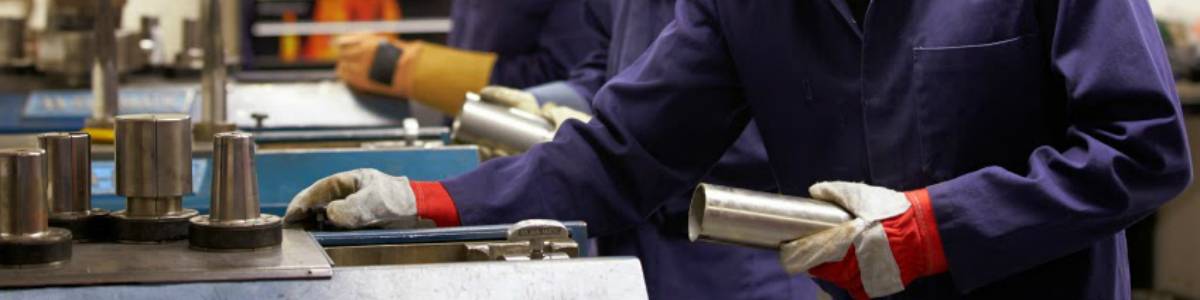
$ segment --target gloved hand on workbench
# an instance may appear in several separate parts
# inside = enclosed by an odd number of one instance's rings
[[[479,90],[488,83],[497,57],[495,53],[461,50],[422,41],[402,41],[378,35],[359,34],[340,37],[337,41],[339,51],[336,71],[339,77],[353,88],[379,94],[412,99],[431,106],[449,115],[457,115],[464,101],[463,96],[466,92]]]
[[[328,219],[335,226],[351,229],[370,227],[393,228],[407,228],[457,226],[459,222],[456,209],[448,194],[439,182],[431,182],[409,181],[406,177],[392,176],[375,169],[358,169],[335,174],[319,180],[297,194],[288,206],[284,221],[289,224],[301,222],[314,217],[314,210],[323,206]]]
[[[786,271],[793,274],[807,272],[814,277],[830,282],[846,290],[857,300],[885,296],[900,292],[914,279],[946,272],[947,266],[928,194],[924,189],[902,193],[886,188],[851,182],[821,182],[810,186],[810,196],[816,199],[833,203],[847,210],[857,218],[830,229],[786,243],[780,249],[781,260]]]

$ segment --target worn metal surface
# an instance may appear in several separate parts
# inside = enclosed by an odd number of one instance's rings
[[[401,266],[355,267],[339,268],[331,280],[302,280],[206,283],[158,285],[137,285],[9,290],[0,290],[0,298],[17,300],[28,299],[117,299],[132,300],[169,298],[179,300],[196,299],[451,299],[648,299],[643,276],[638,259],[625,257],[513,262],[481,262]]]
[[[774,194],[701,183],[694,192],[689,212],[688,227],[690,239],[738,244],[773,249],[777,249],[781,243],[805,236],[850,220],[851,216],[839,207],[829,203],[805,198]]]
[[[514,108],[507,108],[479,101],[466,101],[459,116],[455,121],[452,128],[452,138],[456,141],[479,144],[511,153],[520,153],[526,151],[534,145],[551,140],[554,134],[554,125],[544,119]]]
[[[73,259],[57,267],[37,269],[0,269],[0,287],[31,287],[133,283],[172,283],[241,280],[327,278],[332,275],[331,267],[321,247],[305,232],[297,230],[285,230],[281,247],[248,252],[205,252],[190,250],[186,241],[152,245],[104,244],[75,244]],[[0,298],[16,297],[20,292],[11,291],[0,291]],[[163,293],[150,295],[158,297],[188,295]]]

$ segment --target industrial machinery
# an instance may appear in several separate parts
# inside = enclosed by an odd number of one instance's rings
[[[766,193],[709,184],[701,184],[695,189],[689,211],[688,225],[689,237],[692,241],[700,240],[744,245],[776,250],[782,243],[804,237],[851,220],[851,215],[839,207],[830,203],[805,198]]]
[[[190,218],[197,215],[197,210],[182,207],[183,196],[192,193],[192,135],[190,117],[183,115],[124,115],[116,118],[116,190],[118,195],[126,197],[126,209],[113,213],[117,241],[136,243],[153,243],[184,239],[187,235]]]
[[[25,53],[40,73],[21,70],[6,75],[26,81],[0,81],[0,128],[0,146],[39,144],[44,150],[0,151],[0,299],[181,298],[340,298],[349,290],[364,298],[438,299],[529,298],[645,299],[646,291],[639,260],[629,257],[593,258],[589,247],[586,223],[575,221],[528,220],[511,224],[416,229],[312,230],[286,226],[280,220],[291,197],[316,180],[340,171],[369,167],[419,180],[439,180],[464,173],[479,166],[479,149],[472,145],[451,145],[444,115],[420,104],[358,93],[326,76],[286,80],[276,77],[320,65],[272,61],[270,48],[292,38],[291,28],[376,24],[365,20],[323,25],[315,20],[294,24],[269,18],[284,8],[303,7],[299,2],[258,1],[251,13],[217,13],[236,1],[200,0],[200,19],[184,23],[184,46],[174,65],[202,73],[202,78],[153,78],[155,73],[133,72],[163,41],[155,39],[158,21],[143,17],[141,32],[123,32],[117,25],[125,0],[50,0],[46,31],[30,33],[41,45],[36,53]],[[237,28],[282,28],[280,34],[222,39],[220,21],[249,15],[267,18]],[[250,77],[240,69],[228,69],[223,56],[232,53],[254,57],[240,65],[257,73]],[[554,127],[545,123],[537,138],[521,140],[514,152],[550,138]],[[85,125],[116,129],[113,137],[71,132]],[[406,14],[431,10],[435,1],[404,1]],[[249,39],[259,48],[225,52],[222,43]],[[396,20],[398,26],[435,22],[449,29],[449,18],[433,20]],[[63,78],[79,88],[91,78],[93,89],[60,90]],[[465,129],[494,129],[486,115],[482,127],[468,117]],[[45,161],[45,175],[35,175],[34,161]],[[228,80],[226,70],[236,79],[257,78],[255,82]],[[179,22],[162,14],[162,23]],[[10,53],[33,48],[3,48]],[[125,56],[133,49],[138,57]]]
[[[35,267],[40,265],[57,264],[70,259],[72,252],[72,234],[64,229],[48,227],[48,220],[45,195],[46,191],[43,162],[44,151],[37,149],[9,149],[0,151],[0,267]]]
[[[138,46],[141,39],[140,32],[132,30],[118,30],[122,10],[125,4],[125,0],[54,0],[47,8],[46,30],[37,33],[37,50],[35,60],[36,67],[39,71],[61,79],[70,86],[82,86],[90,82],[94,61],[111,74],[104,75],[116,81],[117,74],[130,72],[142,68],[146,63],[146,53]]]
[[[47,133],[39,136],[39,144],[46,153],[46,175],[48,186],[49,222],[50,226],[68,229],[77,241],[108,240],[111,226],[108,210],[91,207],[91,164],[90,137],[87,133],[72,132],[70,133]]]
[[[213,161],[214,166],[210,210],[211,214],[190,218],[189,241],[193,248],[205,250],[250,250],[278,246],[282,240],[282,220],[278,216],[260,213],[258,183],[254,163],[254,142],[251,134],[240,132],[218,133],[214,138]]]

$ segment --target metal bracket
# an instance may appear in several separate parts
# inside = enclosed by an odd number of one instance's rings
[[[532,219],[516,223],[509,228],[506,241],[465,243],[467,259],[471,261],[502,260],[509,261],[566,259],[579,256],[579,244],[570,238],[570,234],[565,225],[558,221],[539,219]]]

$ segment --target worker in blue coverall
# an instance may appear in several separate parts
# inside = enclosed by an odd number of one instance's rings
[[[770,1],[689,0],[677,2],[675,17],[642,56],[609,81],[595,94],[591,122],[566,121],[550,143],[540,144],[522,155],[490,161],[473,172],[439,182],[418,182],[367,170],[351,171],[320,180],[293,199],[287,219],[305,219],[315,207],[324,206],[332,222],[347,226],[413,226],[426,219],[440,226],[505,223],[532,218],[587,220],[592,233],[619,232],[652,214],[663,202],[692,190],[754,117],[782,193],[832,202],[850,211],[856,218],[829,230],[780,245],[780,261],[789,272],[813,274],[837,298],[957,299],[1130,299],[1123,229],[1177,195],[1190,181],[1190,164],[1177,96],[1154,20],[1145,1],[947,0],[872,1],[857,12],[854,0]]]
[[[629,229],[597,237],[601,255],[632,255],[641,258],[650,295],[655,299],[709,297],[727,299],[808,299],[817,297],[816,286],[805,276],[789,277],[778,264],[778,255],[773,252],[725,245],[691,244],[686,235],[686,216],[690,195],[683,194],[667,202],[650,217]],[[531,108],[531,113],[539,114],[543,103],[553,103],[591,114],[591,98],[605,81],[630,64],[650,45],[658,34],[673,18],[675,0],[629,1],[590,0],[580,9],[574,19],[586,24],[596,42],[582,43],[586,45],[608,44],[607,48],[598,46],[576,65],[569,80],[553,82],[530,88],[528,94],[512,97],[518,90],[500,87],[504,82],[493,82],[495,86],[482,89],[484,100],[492,100],[509,106]],[[778,191],[760,139],[752,124],[704,181],[750,189]],[[479,28],[464,36],[458,31],[451,33],[451,44],[493,44],[467,39],[489,41],[504,35],[504,31],[486,31]],[[456,19],[463,15],[484,14],[494,11],[478,10],[471,13],[455,13]],[[707,261],[707,264],[695,264],[694,261]],[[479,24],[468,19],[462,23]]]
[[[654,299],[811,299],[817,296],[816,286],[805,276],[789,277],[780,266],[778,256],[775,252],[724,245],[691,243],[687,237],[687,213],[691,195],[684,193],[666,201],[649,216],[626,229],[597,236],[600,255],[632,255],[641,259],[650,297]],[[550,83],[533,88],[525,95],[513,95],[521,92],[497,87],[486,87],[481,92],[482,99],[521,108],[534,108],[531,113],[543,113],[536,109],[550,103],[565,106],[590,114],[595,92],[610,78],[634,63],[651,44],[665,26],[674,19],[675,0],[589,0],[585,5],[584,20],[598,37],[608,42],[609,46],[594,52],[574,69],[570,80]],[[751,122],[743,133],[703,180],[710,183],[756,190],[778,191],[757,127]]]
[[[523,88],[568,78],[570,69],[593,50],[604,47],[603,42],[591,36],[580,17],[583,0],[534,0],[512,1],[482,0],[457,0],[452,3],[451,18],[453,26],[448,36],[448,47],[422,41],[397,40],[380,35],[353,35],[339,38],[338,77],[357,90],[417,100],[450,115],[456,115],[461,108],[465,91],[476,91],[489,84]]]
[[[633,255],[642,259],[649,295],[654,299],[691,298],[747,299],[808,299],[816,296],[815,285],[805,276],[790,278],[779,266],[777,253],[725,245],[693,244],[686,237],[686,218],[691,194],[681,194],[664,203],[642,222],[630,225],[628,229],[597,237],[601,255]],[[571,80],[543,85],[531,90],[531,97],[541,104],[556,103],[591,114],[592,100],[604,82],[632,64],[651,44],[665,26],[674,19],[674,0],[592,0],[585,4],[584,19],[596,35],[609,42],[609,47],[593,53],[573,71]],[[752,122],[731,148],[727,150],[718,163],[704,178],[705,182],[757,190],[778,191],[756,126]],[[487,99],[493,87],[483,89],[483,98]]]

